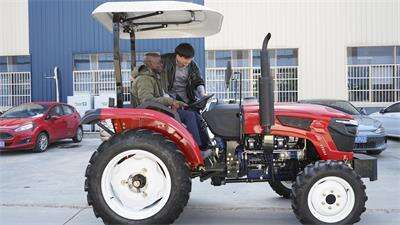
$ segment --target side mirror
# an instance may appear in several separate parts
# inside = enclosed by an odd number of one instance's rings
[[[382,108],[379,112],[379,113],[384,114],[386,112],[385,109],[386,108]]]
[[[361,114],[363,115],[367,115],[367,110],[366,112],[365,108],[361,108],[360,111]]]
[[[110,108],[114,108],[115,106],[115,99],[113,98],[109,98],[108,107]]]

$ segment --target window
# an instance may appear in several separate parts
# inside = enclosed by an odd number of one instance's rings
[[[52,116],[61,116],[63,115],[63,111],[61,107],[62,106],[56,105],[58,106],[53,107],[51,110],[49,114]]]
[[[207,63],[206,76],[206,84],[207,92],[215,94],[218,99],[231,99],[236,97],[235,92],[238,88],[235,86],[238,82],[233,82],[231,86],[227,87],[225,83],[225,70],[228,61],[231,61],[235,76],[233,77],[238,79],[237,75],[242,74],[242,83],[243,97],[257,97],[259,88],[258,79],[261,73],[260,66],[260,50],[257,49],[253,50],[220,50],[206,51],[206,59]],[[275,100],[282,102],[290,102],[297,101],[298,89],[298,73],[298,49],[269,49],[269,54],[271,69],[271,74],[274,78],[275,82]]]
[[[0,72],[30,72],[31,70],[30,56],[0,56]]]
[[[0,56],[0,72],[5,72],[9,71],[7,69],[7,57],[3,56]]]
[[[98,56],[98,69],[101,70],[110,70],[114,68],[113,54],[111,53],[99,53]]]
[[[215,67],[215,51],[206,51],[206,67],[209,68]]]
[[[387,113],[396,113],[400,112],[400,103],[396,103],[396,104],[390,106],[384,111]]]
[[[400,46],[396,46],[396,56],[397,64],[400,64]]]
[[[351,47],[347,48],[348,56],[348,64],[347,69],[349,101],[368,102],[394,102],[400,100],[400,72],[398,72],[400,66],[395,63],[399,61],[398,52],[399,47],[391,46],[374,46],[370,47]]]
[[[74,62],[73,69],[76,70],[89,70],[91,69],[90,62],[90,55],[88,54],[78,54],[74,55]]]
[[[249,51],[247,50],[236,50],[232,51],[232,67],[248,67],[250,66],[250,62]]]
[[[64,115],[69,115],[74,113],[75,112],[71,109],[72,108],[66,105],[62,105],[62,110],[63,108]]]
[[[393,64],[394,62],[394,47],[392,46],[390,47],[352,47],[348,48],[348,64],[351,65],[360,65],[381,64]]]
[[[277,66],[297,66],[298,64],[298,53],[297,49],[278,49],[276,52],[276,56]]]
[[[215,51],[215,66],[218,67],[226,67],[228,61],[231,61],[231,51]]]

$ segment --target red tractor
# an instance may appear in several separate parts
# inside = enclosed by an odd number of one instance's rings
[[[357,131],[357,123],[351,116],[323,106],[301,104],[284,104],[274,105],[273,94],[273,80],[270,75],[267,45],[271,35],[265,37],[261,52],[261,76],[259,80],[259,103],[217,103],[202,112],[206,124],[213,135],[215,153],[212,160],[204,160],[198,146],[175,112],[168,108],[150,102],[135,108],[123,108],[119,45],[119,38],[127,38],[131,39],[132,68],[136,67],[135,58],[135,38],[196,37],[217,33],[220,29],[223,15],[206,7],[192,3],[176,2],[113,2],[100,5],[92,15],[114,33],[114,59],[117,93],[117,108],[98,109],[88,112],[82,120],[82,124],[97,124],[111,135],[110,139],[102,143],[92,156],[86,171],[85,191],[87,191],[88,204],[92,206],[96,216],[101,217],[106,224],[171,224],[181,214],[189,199],[192,178],[199,177],[202,182],[210,178],[212,186],[230,183],[268,182],[275,191],[284,197],[292,199],[292,208],[297,217],[304,224],[352,224],[360,220],[360,216],[365,210],[366,194],[364,185],[361,178],[377,179],[377,162],[375,158],[359,154],[353,154],[354,141]],[[112,120],[113,129],[109,129],[102,124],[103,120]],[[227,148],[227,141],[237,142],[237,148]],[[204,98],[194,105],[201,108],[209,98]]]

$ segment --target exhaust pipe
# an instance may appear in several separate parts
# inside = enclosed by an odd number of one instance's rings
[[[267,48],[268,47],[268,43],[271,37],[269,32],[264,39],[261,52],[260,51],[261,61],[261,75],[259,79],[259,111],[260,123],[264,130],[265,134],[270,134],[272,125],[274,125],[274,93],[273,78],[271,77],[269,56]]]

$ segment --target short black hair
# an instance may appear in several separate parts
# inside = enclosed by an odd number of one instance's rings
[[[180,43],[175,49],[175,53],[186,58],[193,58],[194,56],[194,48],[188,43]]]

